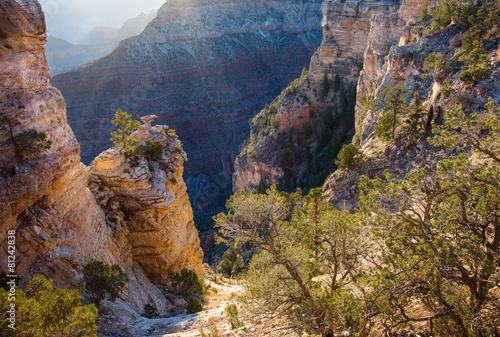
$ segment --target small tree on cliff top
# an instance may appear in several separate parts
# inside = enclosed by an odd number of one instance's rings
[[[137,146],[138,140],[131,134],[136,131],[140,125],[140,122],[132,119],[131,115],[119,109],[115,114],[115,118],[112,122],[112,124],[120,128],[116,131],[111,133],[111,137],[110,139],[114,144],[114,148],[123,147],[126,151],[126,155],[129,156],[135,152]]]

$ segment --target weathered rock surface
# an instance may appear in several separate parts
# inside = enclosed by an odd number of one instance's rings
[[[394,6],[399,6],[399,2],[389,0],[369,1],[349,0],[345,1],[339,0],[329,0],[322,3],[323,19],[322,23],[323,29],[323,40],[319,48],[312,58],[311,63],[311,75],[317,76],[318,81],[324,72],[337,74],[349,82],[356,82],[363,64],[363,54],[369,39],[368,34],[370,30],[371,18],[376,14],[385,13],[389,13]]]
[[[173,127],[177,132],[189,157],[186,167],[186,179],[195,214],[210,213],[221,209],[230,193],[234,159],[242,142],[248,135],[248,119],[274,97],[308,64],[322,37],[320,27],[321,13],[319,0],[298,3],[290,0],[256,1],[252,0],[238,1],[233,0],[201,1],[169,1],[161,7],[157,16],[141,35],[123,41],[112,54],[87,66],[53,78],[52,83],[62,91],[68,106],[68,119],[82,148],[82,160],[87,163],[98,153],[109,147],[109,134],[113,127],[109,122],[117,108],[136,115],[154,113],[159,116],[159,122]]]
[[[0,20],[0,150],[0,235],[2,239],[0,251],[0,271],[7,272],[7,231],[15,230],[16,265],[15,272],[25,284],[35,275],[40,274],[53,279],[56,286],[82,289],[82,267],[88,257],[120,265],[128,275],[130,280],[120,300],[108,306],[124,320],[133,321],[148,303],[154,303],[161,312],[165,312],[171,305],[146,275],[148,264],[143,262],[137,252],[136,227],[145,226],[146,222],[134,222],[129,220],[121,227],[116,225],[106,209],[101,208],[88,188],[89,176],[84,165],[80,163],[79,146],[66,120],[65,105],[61,92],[49,85],[50,74],[45,55],[46,32],[43,13],[38,2],[29,0],[0,1],[0,17],[9,19]],[[174,256],[167,269],[162,265],[154,275],[165,275],[166,269],[173,270],[183,267],[189,267],[199,272],[201,268],[201,259],[196,233],[189,230],[192,226],[190,209],[181,175],[184,156],[172,152],[171,158],[165,153],[163,174],[152,164],[159,178],[152,182],[162,186],[149,194],[140,184],[123,187],[133,196],[133,188],[137,188],[137,200],[143,200],[156,206],[167,207],[154,213],[162,222],[157,224],[157,232],[151,232],[150,242],[159,242],[158,246],[169,240],[175,241],[175,245],[183,247],[182,256]],[[51,148],[34,156],[14,146],[17,136],[28,130],[34,130],[45,135],[52,143]],[[166,175],[170,177],[169,183],[164,184]],[[166,238],[167,233],[173,236]]]
[[[90,187],[99,203],[106,212],[106,217],[119,227],[126,226],[134,260],[138,262],[148,276],[158,282],[165,281],[169,272],[179,272],[184,268],[190,269],[201,275],[203,254],[193,220],[193,214],[182,176],[186,156],[176,136],[167,136],[168,126],[148,126],[149,130],[144,130],[150,135],[140,138],[144,141],[152,140],[164,147],[160,160],[156,161],[141,158],[136,166],[131,166],[125,157],[124,149],[120,148],[107,150],[94,159],[89,171],[92,176]]]
[[[312,57],[307,75],[307,81],[303,80],[298,82],[298,94],[292,95],[282,94],[279,99],[278,110],[276,115],[278,132],[287,132],[292,129],[300,132],[303,124],[317,126],[320,113],[338,103],[338,95],[332,91],[325,97],[321,98],[318,94],[325,73],[331,83],[337,74],[347,84],[354,84],[357,80],[363,64],[363,54],[369,41],[369,36],[371,20],[374,15],[382,13],[389,13],[394,5],[400,5],[396,2],[387,0],[381,1],[336,0],[322,2],[323,18],[322,22],[323,30],[323,41]],[[278,166],[278,160],[283,150],[273,150],[273,141],[270,139],[254,146],[250,150],[254,154],[243,153],[236,162],[233,180],[233,191],[255,188],[262,179],[266,185],[275,184],[285,175],[303,175],[305,166],[304,160],[286,173]],[[335,124],[340,127],[341,121],[337,115]]]
[[[413,144],[401,139],[384,143],[374,135],[374,128],[378,121],[381,113],[380,107],[376,107],[372,110],[365,110],[361,103],[363,97],[378,102],[384,102],[384,89],[400,84],[409,92],[417,90],[423,98],[427,114],[427,127],[430,121],[442,122],[444,112],[450,107],[460,103],[466,112],[481,111],[488,98],[492,97],[497,103],[500,99],[500,83],[499,70],[500,62],[498,54],[500,40],[496,38],[485,44],[485,50],[489,55],[492,66],[490,74],[484,79],[475,85],[468,87],[458,79],[462,64],[452,62],[448,68],[446,81],[447,91],[443,90],[443,80],[437,80],[430,70],[425,67],[424,60],[432,53],[442,53],[451,59],[455,54],[460,52],[461,38],[463,33],[457,25],[453,24],[434,34],[419,35],[419,29],[414,29],[413,23],[418,19],[422,0],[403,1],[399,11],[391,14],[380,14],[373,18],[368,40],[368,44],[364,54],[363,69],[358,81],[356,112],[356,132],[359,136],[359,141],[367,158],[360,166],[351,171],[335,171],[324,185],[324,190],[329,196],[328,200],[338,207],[354,208],[359,200],[357,186],[362,175],[372,178],[377,176],[383,177],[385,169],[397,177],[401,177],[413,168],[423,165],[432,165],[446,155],[429,145],[426,140],[430,133],[429,127],[422,131],[420,140]],[[410,106],[410,99],[408,94],[407,101]]]

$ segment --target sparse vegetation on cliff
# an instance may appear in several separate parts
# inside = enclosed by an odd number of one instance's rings
[[[288,194],[271,187],[265,195],[242,192],[233,196],[227,204],[228,213],[218,215],[216,222],[225,240],[232,245],[252,247],[254,254],[246,278],[249,290],[241,299],[244,307],[259,315],[285,315],[299,320],[315,333],[332,334],[347,330],[353,335],[366,336],[376,322],[389,334],[412,322],[431,322],[430,334],[442,336],[497,336],[500,332],[498,309],[500,305],[500,266],[496,263],[500,258],[500,224],[498,220],[500,167],[500,109],[490,99],[481,112],[467,116],[458,105],[447,111],[444,125],[434,127],[431,143],[454,154],[434,165],[417,167],[400,180],[387,173],[384,179],[361,178],[359,208],[352,214],[338,210],[326,201],[321,189],[313,189],[304,200],[300,191]],[[414,93],[415,107],[419,107],[419,98]]]
[[[140,122],[132,119],[132,116],[127,113],[121,110],[117,110],[115,113],[115,118],[112,122],[112,124],[120,128],[118,130],[111,133],[111,140],[114,144],[114,147],[121,147],[125,149],[127,158],[133,156],[137,148],[138,140],[132,136],[132,133],[135,132],[140,125]]]
[[[47,135],[43,132],[39,132],[33,129],[30,129],[17,134],[12,138],[12,140],[18,160],[28,159],[29,158],[40,159],[44,152],[50,149],[52,145],[52,141],[47,139]]]

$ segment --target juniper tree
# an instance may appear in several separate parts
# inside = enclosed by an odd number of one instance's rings
[[[407,92],[402,84],[393,87],[389,87],[384,90],[383,93],[386,99],[380,117],[374,129],[375,135],[384,140],[392,140],[396,139],[396,129],[401,123],[401,116],[404,112],[406,107],[406,101],[405,96]]]
[[[500,318],[500,300],[497,295],[500,287],[500,196],[500,118],[498,110],[490,100],[488,106],[489,112],[480,119],[477,114],[466,116],[459,105],[447,110],[445,125],[434,128],[435,138],[431,141],[434,146],[442,146],[458,154],[441,161],[434,167],[428,166],[414,170],[401,180],[386,173],[385,180],[363,178],[360,184],[360,206],[367,227],[371,225],[382,246],[380,267],[376,271],[372,280],[373,290],[371,297],[376,303],[376,307],[387,320],[387,327],[396,327],[400,324],[421,321],[433,321],[436,335],[445,334],[467,336],[486,336],[499,334]],[[418,304],[424,307],[425,311],[412,312],[411,307]]]

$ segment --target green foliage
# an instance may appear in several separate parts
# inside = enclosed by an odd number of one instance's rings
[[[94,305],[81,305],[82,298],[76,290],[54,289],[51,282],[42,276],[35,276],[27,285],[25,291],[19,288],[16,289],[15,302],[16,314],[15,329],[9,328],[8,311],[13,302],[9,301],[9,295],[4,289],[0,287],[0,336],[5,337],[52,337],[56,336],[67,337],[96,337],[98,328],[95,323],[98,313]]]
[[[398,85],[394,87],[388,87],[383,92],[386,98],[386,101],[379,119],[374,129],[375,135],[383,140],[392,140],[396,139],[396,129],[401,123],[401,116],[404,112],[406,107],[406,102],[405,95],[408,93],[402,85]]]
[[[152,140],[148,140],[144,145],[138,145],[135,151],[135,154],[143,156],[147,159],[153,161],[159,161],[161,158],[163,151],[162,147],[158,144]]]
[[[192,299],[189,299],[187,304],[186,309],[187,314],[189,314],[196,313],[202,311],[202,304],[200,300],[194,298],[190,298]]]
[[[132,136],[132,133],[136,131],[140,125],[140,122],[132,119],[131,115],[118,109],[115,113],[115,118],[112,122],[112,124],[119,127],[118,130],[111,133],[111,140],[114,144],[114,148],[121,147],[125,149],[127,157],[133,156],[136,150],[138,142],[136,138]]]
[[[418,20],[418,23],[422,24],[423,23],[430,17],[428,9],[428,1],[426,0],[422,5],[420,11],[420,16]]]
[[[160,317],[160,316],[157,310],[156,306],[155,306],[152,304],[149,303],[144,305],[144,312],[142,313],[142,317],[143,316],[150,319],[155,319]]]
[[[444,54],[432,52],[425,60],[424,65],[431,70],[432,74],[437,81],[443,81],[446,77],[446,72],[448,71],[450,64],[448,60]]]
[[[419,139],[424,128],[426,120],[425,119],[426,115],[425,111],[425,107],[423,105],[423,97],[419,93],[417,88],[413,91],[412,96],[413,100],[410,109],[408,117],[404,121],[404,123],[401,132],[401,137],[406,140],[411,144],[413,144]]]
[[[301,74],[301,78],[306,78],[307,76],[307,72],[305,68],[304,67]]]
[[[461,67],[461,72],[459,75],[459,79],[467,85],[471,86],[477,84],[481,80],[487,77],[489,73],[491,68],[491,64],[488,59],[488,55],[484,51],[482,48],[474,48],[467,56],[461,59],[467,62],[466,66]]]
[[[366,319],[362,304],[353,301],[353,293],[345,286],[360,274],[356,267],[358,263],[356,249],[360,248],[356,240],[359,237],[355,223],[347,212],[341,212],[328,203],[321,189],[312,189],[307,197],[303,198],[300,191],[290,194],[277,191],[275,187],[271,187],[265,195],[255,195],[242,192],[231,197],[227,204],[228,214],[221,213],[215,219],[226,242],[230,242],[238,247],[245,245],[251,247],[255,253],[247,274],[248,296],[242,299],[246,307],[262,314],[287,315],[301,318],[306,326],[319,333],[332,333],[332,328],[347,329],[356,332]]]
[[[451,22],[452,11],[450,3],[446,0],[441,0],[436,7],[432,20],[431,25],[431,31],[435,32],[443,28],[448,26]]]
[[[320,82],[319,95],[320,99],[324,99],[328,93],[330,89],[330,82],[328,78],[327,74],[325,71],[322,81]]]
[[[222,261],[220,263],[218,267],[219,272],[226,277],[231,277],[236,275],[244,270],[244,263],[243,259],[240,254],[238,254],[237,250],[230,246],[224,253],[222,257]]]
[[[490,99],[486,107],[489,111],[487,115],[480,119],[477,114],[466,116],[459,105],[446,112],[444,126],[434,128],[435,136],[432,141],[433,146],[443,146],[457,154],[441,161],[434,167],[425,166],[408,173],[403,181],[386,173],[385,181],[378,178],[371,180],[364,177],[360,183],[360,207],[366,226],[371,226],[382,247],[380,267],[376,269],[370,282],[373,288],[368,298],[373,299],[377,309],[393,326],[404,322],[434,320],[434,335],[493,336],[499,334],[500,318],[491,314],[500,306],[500,299],[492,291],[500,282],[500,265],[494,262],[500,259],[500,225],[498,221],[500,168],[500,119],[499,112]],[[409,306],[422,305],[429,314],[411,311]],[[472,157],[466,156],[473,151]]]
[[[338,158],[335,162],[339,169],[343,169],[350,170],[354,169],[356,167],[364,160],[365,156],[362,151],[360,145],[352,143],[348,145],[343,145],[342,148],[338,154]]]
[[[203,283],[203,279],[199,277],[195,272],[185,268],[180,271],[180,273],[171,275],[172,287],[172,291],[188,299],[192,299],[196,297],[201,298],[206,291]]]
[[[42,153],[50,149],[52,145],[52,140],[47,140],[47,136],[44,132],[39,132],[33,129],[30,129],[17,134],[13,138],[13,142],[15,149],[16,154],[19,159],[24,159],[30,157],[34,157],[35,159],[39,159]]]
[[[236,304],[233,303],[231,304],[226,305],[224,312],[228,319],[232,330],[242,327],[243,325],[239,318],[238,308]]]
[[[122,271],[121,267],[115,264],[111,265],[98,261],[89,258],[85,263],[83,273],[86,292],[88,292],[91,298],[92,302],[98,305],[105,299],[114,302],[118,297],[121,291],[128,281],[128,276]]]

